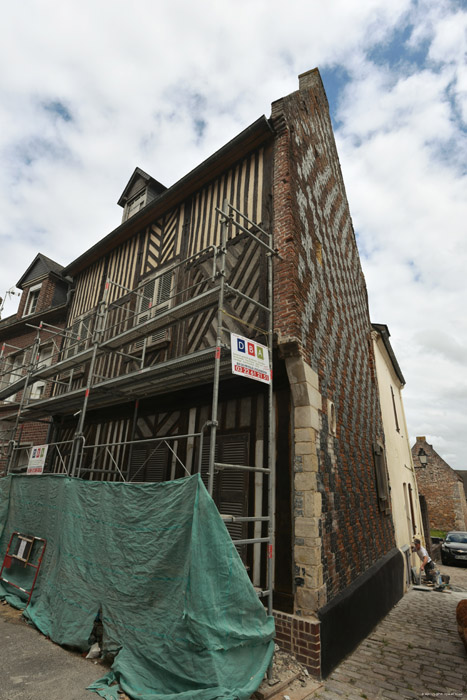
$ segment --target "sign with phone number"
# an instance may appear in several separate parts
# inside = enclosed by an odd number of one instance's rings
[[[269,364],[269,355],[267,347],[247,338],[231,333],[231,345],[232,373],[269,384],[271,381],[271,370]]]
[[[44,467],[48,449],[48,445],[41,445],[39,446],[34,446],[31,450],[27,470],[27,474],[42,474]]]
[[[244,375],[260,380],[265,381],[269,383],[269,375],[249,368],[243,367],[240,365],[235,365],[235,373]]]

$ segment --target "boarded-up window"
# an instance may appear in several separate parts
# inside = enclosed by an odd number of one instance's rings
[[[396,405],[394,392],[392,386],[389,388],[391,389],[391,393],[393,408],[395,423],[396,428],[397,432],[400,432],[400,428],[399,426],[397,410]]]
[[[378,499],[380,510],[385,513],[390,513],[389,484],[384,444],[377,442],[374,446],[374,455],[375,471]]]

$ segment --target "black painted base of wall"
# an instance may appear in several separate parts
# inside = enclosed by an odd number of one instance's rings
[[[354,650],[401,598],[404,592],[404,559],[400,551],[396,548],[388,553],[318,612],[321,623],[320,639],[321,643],[321,677],[326,678],[336,665]]]

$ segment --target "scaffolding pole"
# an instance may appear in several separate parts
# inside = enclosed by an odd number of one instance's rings
[[[216,440],[218,421],[219,387],[220,377],[220,364],[222,348],[222,319],[224,303],[225,277],[225,261],[229,224],[230,220],[228,214],[228,203],[225,199],[222,212],[221,221],[221,240],[219,250],[219,268],[217,274],[219,278],[219,291],[217,315],[217,330],[214,370],[212,408],[210,430],[210,442],[208,480],[208,490],[211,497],[213,493]]]
[[[87,384],[84,397],[82,408],[80,412],[77,428],[74,437],[72,460],[71,476],[74,477],[77,471],[80,472],[80,468],[78,468],[78,462],[82,457],[82,450],[79,449],[80,442],[84,437],[83,435],[84,425],[89,398],[93,383],[94,369],[96,361],[99,344],[103,330],[103,324],[106,318],[108,288],[108,284],[106,284],[104,295],[104,299],[99,306],[96,317],[96,327],[94,330],[94,341],[91,360],[88,372]]]
[[[38,328],[32,350],[31,363],[27,369],[25,383],[22,392],[20,403],[17,412],[14,427],[12,431],[12,436],[14,442],[15,440],[23,406],[26,399],[32,369],[37,362],[37,359],[39,355],[40,341],[40,333],[42,329],[42,322]],[[9,475],[12,464],[13,458],[15,454],[15,450],[13,446],[8,456],[6,473]],[[21,441],[21,436],[20,438],[19,445]]]
[[[271,372],[270,382],[268,388],[268,466],[270,474],[268,480],[268,513],[269,517],[268,532],[269,541],[268,550],[268,580],[267,587],[270,593],[268,597],[268,613],[272,616],[273,606],[274,574],[275,560],[275,490],[276,486],[275,469],[275,433],[273,381],[273,326],[274,322],[273,315],[273,267],[272,234],[269,234],[269,245],[271,249],[267,254],[268,278],[268,295],[269,313],[268,336],[268,349],[270,354]],[[272,672],[272,660],[268,671],[269,677]]]

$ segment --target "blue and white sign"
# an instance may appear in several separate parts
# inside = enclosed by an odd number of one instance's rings
[[[27,474],[42,474],[44,467],[48,449],[48,445],[41,445],[39,446],[35,446],[31,448],[27,470]]]
[[[269,353],[267,347],[247,338],[231,333],[231,345],[232,373],[269,384],[271,381],[271,370],[269,362]]]

